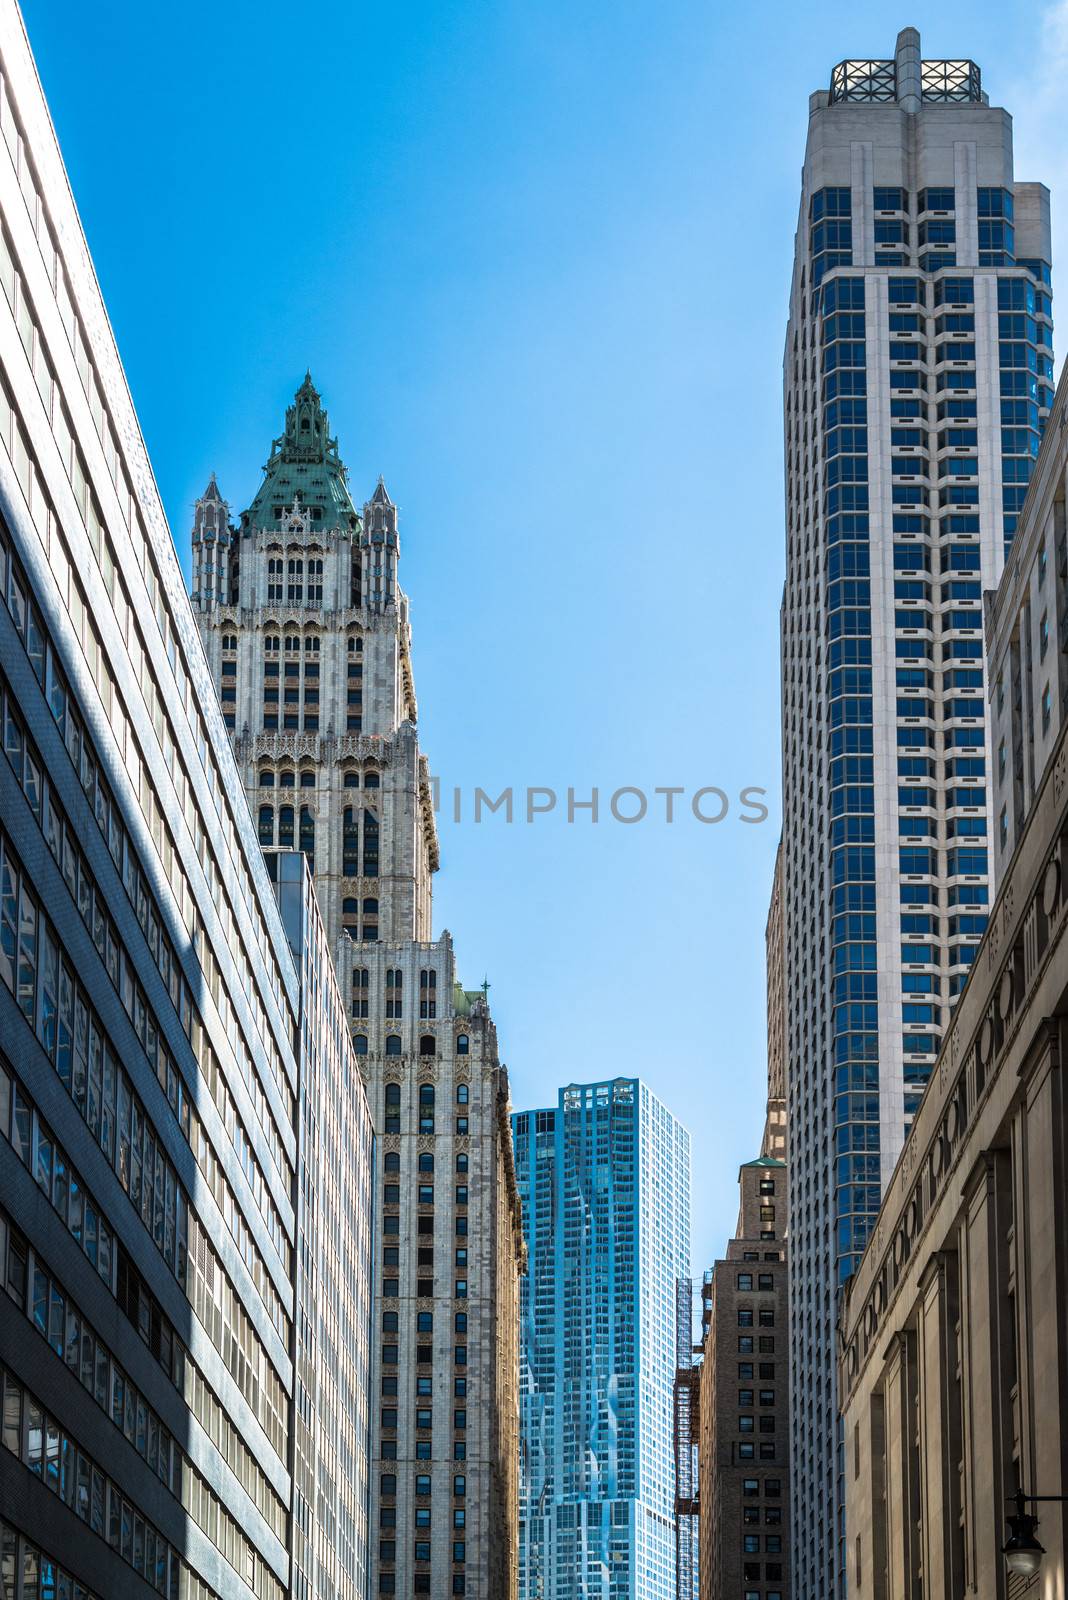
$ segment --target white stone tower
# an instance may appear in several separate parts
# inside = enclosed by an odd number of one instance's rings
[[[275,852],[296,846],[308,855],[372,1110],[378,1145],[372,1411],[372,1592],[509,1596],[516,1582],[517,1273],[522,1247],[508,1116],[508,1088],[485,995],[459,986],[449,933],[431,938],[431,882],[439,856],[427,763],[419,748],[407,598],[399,586],[397,511],[382,481],[357,512],[325,411],[308,374],[287,411],[283,435],[274,441],[260,490],[234,527],[213,478],[195,508],[193,601],[269,869]]]

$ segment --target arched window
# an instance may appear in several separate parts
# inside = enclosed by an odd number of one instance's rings
[[[365,808],[363,814],[363,859],[362,872],[365,877],[374,877],[378,875],[379,865],[379,825],[375,813]]]
[[[322,604],[323,580],[323,561],[320,557],[308,560],[308,597],[307,602],[310,608],[319,608]]]
[[[400,1056],[402,1052],[401,1047],[401,1037],[395,1034],[391,1034],[386,1037],[386,1042],[385,1055],[391,1057]]]
[[[434,1133],[434,1118],[435,1090],[433,1084],[421,1084],[419,1090],[419,1133]]]
[[[385,1103],[388,1108],[399,1108],[401,1103],[401,1087],[399,1083],[387,1083],[385,1087]]]
[[[469,1037],[465,1034],[457,1035],[456,1050],[457,1055],[467,1055],[469,1052]]]
[[[467,1173],[469,1170],[469,1155],[465,1152],[461,1152],[456,1157],[456,1161],[455,1165],[457,1173]]]
[[[348,877],[356,876],[358,872],[358,813],[355,807],[345,807],[343,814],[343,838],[342,875]]]
[[[358,900],[353,897],[343,898],[342,909],[342,927],[355,939],[358,935]]]
[[[263,788],[272,788],[275,784],[275,775],[272,769],[264,768],[259,772],[259,786]]]
[[[420,1037],[419,1052],[421,1057],[435,1056],[436,1052],[436,1041],[434,1035],[424,1035]]]
[[[418,1170],[422,1173],[432,1173],[434,1170],[434,1155],[430,1152],[421,1152],[418,1157]]]
[[[290,805],[283,805],[279,811],[278,842],[282,848],[292,849],[294,841],[294,808]]]
[[[352,1014],[354,1018],[367,1018],[369,1014],[369,973],[367,968],[354,968],[352,974]]]
[[[258,817],[258,837],[261,847],[271,847],[274,843],[274,811],[271,805],[265,804],[260,806]]]
[[[384,1157],[384,1171],[388,1173],[396,1173],[400,1171],[400,1156],[398,1152],[387,1152]]]
[[[360,776],[358,771],[351,770],[347,770],[344,775],[344,787],[354,789],[360,787]]]
[[[300,773],[300,788],[313,789],[316,784],[316,775],[314,769],[302,769]]]
[[[371,769],[366,772],[364,783],[364,787],[368,789],[378,789],[380,786],[380,775],[377,770]]]
[[[268,562],[268,575],[267,604],[281,604],[283,597],[283,560],[279,557],[269,557]],[[268,639],[268,649],[271,643]]]
[[[403,977],[401,969],[386,969],[386,1018],[400,1018],[403,1013],[402,1007],[403,997]]]
[[[304,561],[291,558],[287,562],[287,604],[293,606],[303,604],[304,588],[303,580],[304,574]]]
[[[295,788],[295,773],[291,770],[283,770],[279,775],[280,787],[290,789]]]
[[[354,1050],[356,1055],[366,1055],[368,1052],[368,1039],[366,1034],[358,1033],[353,1036]]]
[[[363,902],[363,924],[362,937],[364,941],[378,941],[378,930],[379,904],[377,899],[371,898],[365,898]]]
[[[456,1100],[457,1104],[466,1105],[469,1103],[469,1085],[465,1082],[461,1082],[457,1084],[456,1093]]]

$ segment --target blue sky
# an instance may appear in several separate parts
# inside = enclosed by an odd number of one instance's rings
[[[1057,108],[1068,63],[1068,2],[1034,12],[981,0],[900,9],[880,3],[711,7],[680,0],[378,4],[325,0],[312,10],[265,0],[159,7],[117,0],[86,8],[23,0],[26,20],[180,555],[187,562],[191,503],[213,469],[235,512],[250,501],[286,403],[309,365],[331,413],[358,502],[382,472],[401,512],[402,580],[411,597],[422,740],[443,787],[577,790],[718,785],[733,801],[721,824],[567,820],[440,819],[444,863],[436,885],[435,929],[451,928],[467,985],[487,977],[517,1108],[554,1100],[558,1084],[615,1074],[642,1075],[694,1133],[694,1271],[711,1261],[734,1226],[737,1164],[754,1153],[762,1124],[765,1057],[763,933],[779,820],[778,610],[782,586],[781,353],[808,97],[842,56],[888,55],[901,25],[921,26],[925,56],[972,55],[992,99],[1017,113],[1017,175],[1068,188],[1068,144]],[[745,826],[733,797],[748,784],[768,789],[769,820]]]

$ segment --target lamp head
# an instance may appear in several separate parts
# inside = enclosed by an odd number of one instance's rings
[[[1013,1575],[1032,1576],[1040,1571],[1044,1548],[1034,1535],[1038,1519],[1025,1512],[1022,1494],[1016,1500],[1016,1513],[1008,1518],[1009,1538],[1003,1549],[1007,1570]]]

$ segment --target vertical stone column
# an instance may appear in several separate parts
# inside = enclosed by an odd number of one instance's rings
[[[956,1255],[942,1250],[931,1257],[920,1283],[918,1342],[918,1367],[919,1467],[921,1478],[921,1550],[926,1600],[954,1600],[963,1590],[958,1464],[960,1457],[960,1412],[957,1392],[956,1325],[959,1312],[959,1269]]]
[[[1024,1072],[1025,1104],[1013,1127],[1015,1229],[1013,1233],[1020,1473],[1024,1490],[1038,1495],[1062,1493],[1068,1477],[1068,1376],[1056,1353],[1068,1350],[1068,1218],[1066,1214],[1066,1158],[1068,1135],[1058,1022],[1050,1020],[1041,1029]],[[1065,1546],[1065,1507],[1053,1503],[1036,1507],[1041,1523],[1040,1539],[1047,1552],[1045,1565],[1050,1571],[1062,1571]]]
[[[906,113],[914,114],[920,111],[922,103],[921,47],[919,31],[913,28],[906,28],[898,34],[895,52],[895,71],[898,102]]]
[[[1010,1161],[1004,1151],[982,1153],[964,1187],[965,1217],[962,1238],[962,1293],[968,1309],[962,1320],[965,1576],[970,1590],[1001,1600],[1005,1593],[1004,1563],[1001,1555],[1007,1498],[1012,1456],[1012,1373],[1014,1369],[1007,1276],[1007,1237],[1012,1215]]]

